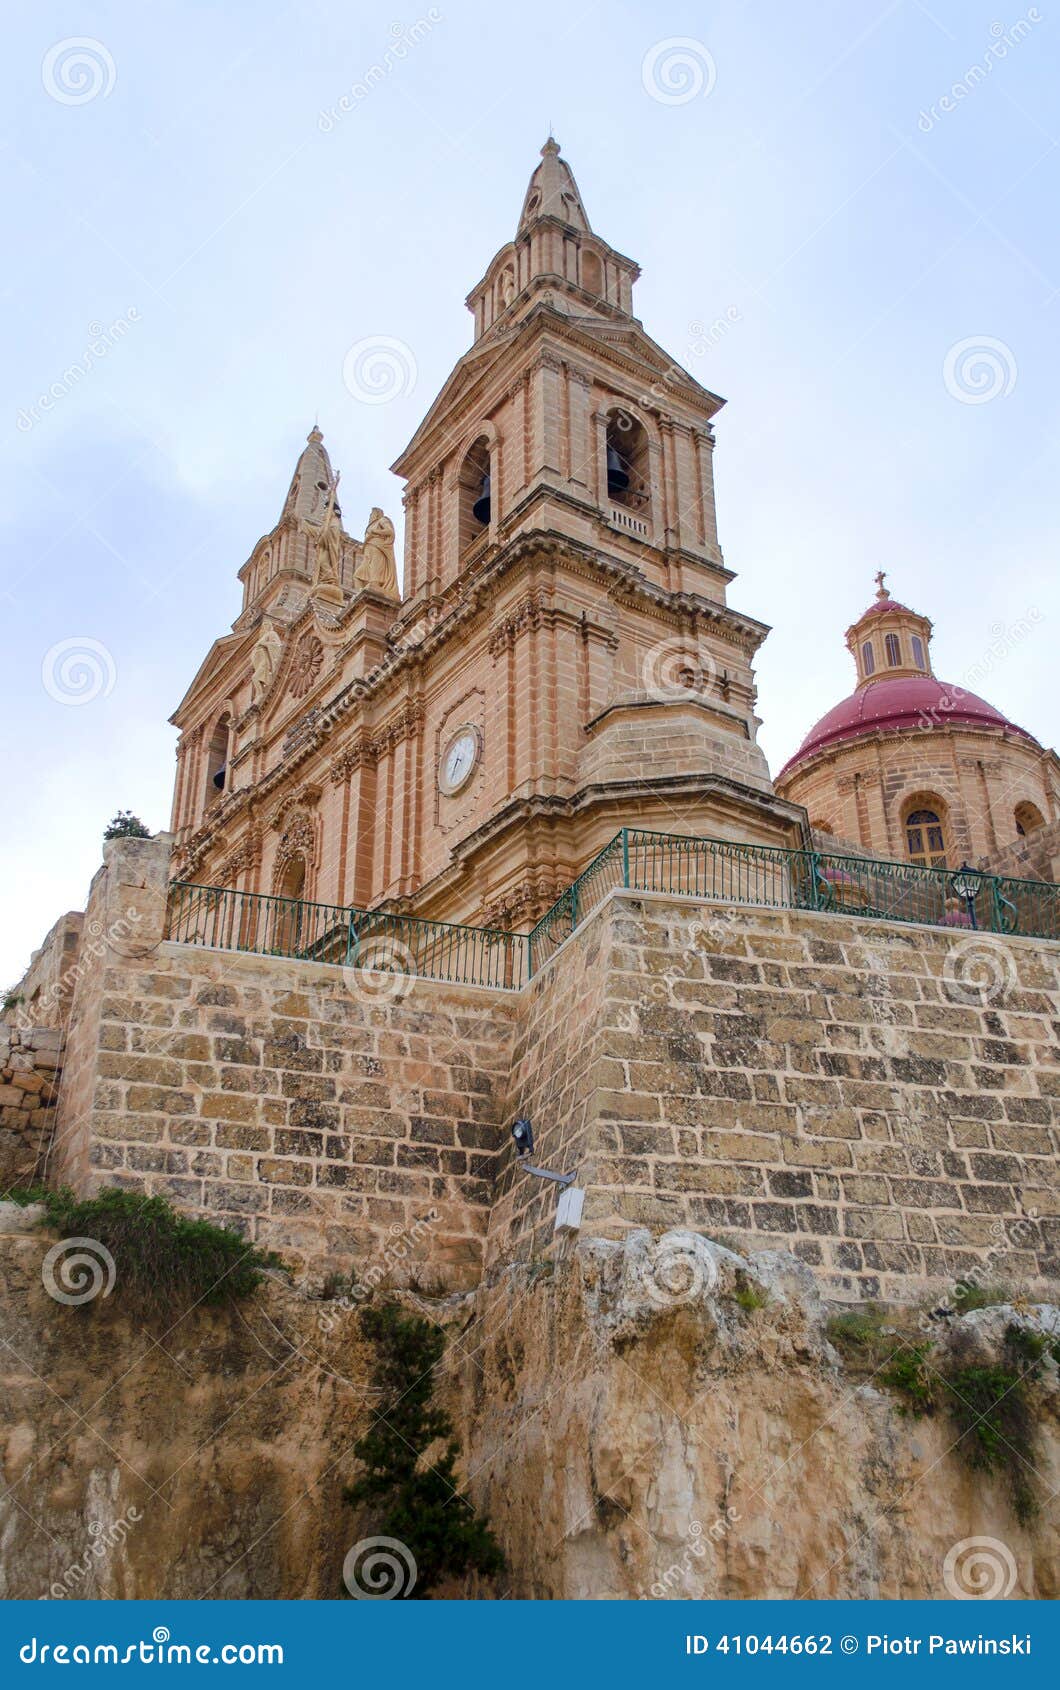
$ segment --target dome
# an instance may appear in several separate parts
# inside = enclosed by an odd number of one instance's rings
[[[881,731],[927,730],[954,725],[1005,730],[1037,745],[1033,737],[983,699],[957,685],[943,683],[932,676],[905,676],[869,681],[826,713],[811,729],[777,777],[778,782],[814,754],[830,746]]]

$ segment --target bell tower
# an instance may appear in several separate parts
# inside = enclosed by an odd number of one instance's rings
[[[466,299],[474,320],[474,339],[393,468],[405,481],[405,600],[393,636],[418,643],[439,635],[455,615],[465,619],[465,666],[479,639],[484,721],[478,732],[484,763],[494,758],[490,802],[455,849],[465,869],[480,862],[487,895],[473,913],[508,922],[536,908],[535,886],[559,884],[622,824],[785,842],[798,836],[798,814],[776,798],[758,741],[752,659],[768,628],[726,606],[731,579],[719,546],[714,499],[714,418],[724,404],[652,340],[633,311],[638,265],[594,232],[574,174],[550,136],[527,186],[513,238],[500,248]],[[500,868],[517,838],[522,877],[514,887],[515,862]],[[438,823],[456,810],[443,791]]]
[[[475,324],[474,339],[394,470],[406,479],[406,595],[430,600],[450,585],[489,543],[545,526],[587,543],[615,546],[669,591],[697,591],[722,604],[729,574],[718,542],[714,495],[712,420],[723,404],[651,340],[633,313],[633,291],[640,267],[593,232],[574,175],[550,136],[528,185],[514,239],[501,247],[466,300]]]
[[[723,402],[664,352],[633,313],[638,266],[595,232],[571,169],[550,137],[529,180],[514,231],[468,296],[475,334],[394,469],[405,480],[405,574],[399,593],[390,518],[373,507],[361,542],[344,528],[338,479],[316,426],[305,440],[278,522],[256,544],[240,571],[244,605],[229,634],[216,641],[172,719],[181,730],[173,814],[178,878],[341,908],[387,909],[516,931],[534,923],[623,826],[778,845],[801,844],[803,812],[776,796],[757,738],[753,658],[768,628],[726,604],[731,575],[717,541],[713,474],[714,420]]]

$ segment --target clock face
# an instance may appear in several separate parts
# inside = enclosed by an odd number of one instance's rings
[[[472,773],[478,760],[479,748],[478,735],[473,728],[467,727],[459,730],[449,743],[443,754],[440,771],[440,784],[444,792],[451,794],[462,788]]]

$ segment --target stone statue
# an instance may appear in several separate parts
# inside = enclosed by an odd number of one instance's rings
[[[279,636],[271,623],[265,623],[251,655],[252,671],[251,700],[254,704],[259,703],[267,692],[275,674],[282,648]]]
[[[338,475],[329,490],[327,502],[321,523],[315,533],[316,548],[313,586],[336,587],[340,585],[340,569],[342,553],[342,534],[340,513],[337,500]]]
[[[357,586],[371,588],[387,597],[400,598],[394,554],[395,528],[379,507],[373,507],[366,530],[363,548],[355,573]]]

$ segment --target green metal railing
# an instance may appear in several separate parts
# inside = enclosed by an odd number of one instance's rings
[[[740,844],[721,840],[623,829],[602,850],[527,935],[429,920],[423,918],[175,882],[171,884],[167,937],[180,943],[294,958],[467,984],[517,989],[552,957],[586,917],[617,887],[748,906],[806,910],[1060,940],[1060,885],[979,874],[972,902],[956,894],[953,871],[853,856]]]
[[[464,984],[517,988],[524,982],[526,938],[498,929],[469,927],[405,915],[173,882],[170,891],[167,937],[179,943],[320,962]]]
[[[953,871],[861,857],[738,844],[726,841],[624,829],[605,847],[531,931],[527,941],[529,974],[535,973],[614,886],[774,909],[802,909],[1060,940],[1060,888],[1054,884],[981,874],[971,904],[954,890]]]

